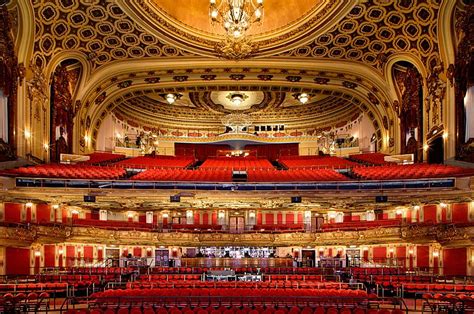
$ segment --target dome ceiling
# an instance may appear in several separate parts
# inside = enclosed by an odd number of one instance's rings
[[[257,103],[244,110],[235,110],[216,102],[226,97],[231,91],[214,91],[209,92],[186,92],[173,104],[168,104],[161,95],[149,94],[137,97],[121,102],[114,108],[113,112],[116,117],[133,125],[149,128],[160,128],[164,127],[171,128],[215,128],[222,127],[221,119],[227,114],[240,112],[250,116],[254,124],[271,123],[283,123],[281,117],[285,116],[285,123],[288,127],[325,128],[352,121],[360,115],[362,110],[350,101],[331,95],[314,95],[308,103],[304,105],[300,104],[294,97],[292,93],[276,92],[240,92],[249,95],[248,101],[254,99]]]

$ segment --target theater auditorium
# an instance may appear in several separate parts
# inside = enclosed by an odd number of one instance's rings
[[[474,2],[467,0],[0,0],[0,313],[137,314],[349,314],[474,313]]]

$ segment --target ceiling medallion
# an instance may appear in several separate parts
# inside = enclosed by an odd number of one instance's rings
[[[212,25],[220,24],[224,29],[226,33],[224,41],[217,43],[215,47],[216,52],[222,57],[230,59],[243,59],[249,57],[258,50],[256,45],[246,36],[246,32],[253,24],[261,25],[263,18],[263,0],[210,0],[210,16]]]
[[[243,93],[230,93],[225,97],[230,100],[234,106],[240,106],[245,100],[249,98],[249,96]]]

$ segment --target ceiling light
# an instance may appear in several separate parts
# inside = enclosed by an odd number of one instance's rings
[[[249,96],[243,93],[234,92],[227,94],[226,98],[230,100],[233,106],[240,106]]]
[[[175,94],[169,93],[170,94],[166,94],[165,98],[166,100],[169,104],[173,104],[176,100],[177,98]]]
[[[210,0],[209,14],[213,25],[220,24],[226,32],[227,36],[234,39],[234,40],[239,39],[245,36],[245,32],[254,24],[261,24],[263,17],[263,0]]]
[[[306,93],[302,93],[298,95],[298,99],[302,104],[306,104],[304,103],[308,102],[309,98],[309,95]]]

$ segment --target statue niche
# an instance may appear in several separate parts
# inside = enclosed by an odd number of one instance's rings
[[[51,161],[56,162],[60,162],[60,155],[63,153],[72,153],[73,129],[73,122],[75,115],[75,110],[72,98],[73,90],[77,81],[78,75],[77,69],[73,70],[68,70],[68,67],[63,62],[56,70],[54,74],[51,95],[51,139],[52,143],[51,148]]]
[[[422,136],[423,127],[422,129],[423,114],[421,97],[422,95],[422,81],[419,73],[411,64],[399,62],[394,67],[394,72],[395,80],[400,97],[401,103],[397,111],[400,119],[401,147],[401,153],[406,154],[414,154],[414,161],[422,161],[422,154],[418,153],[421,148]]]

